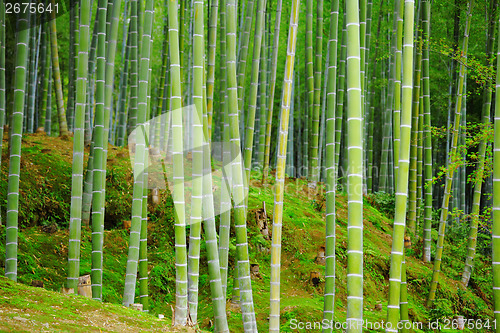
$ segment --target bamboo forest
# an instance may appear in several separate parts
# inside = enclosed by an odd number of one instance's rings
[[[221,332],[500,332],[500,96],[500,0],[0,0],[0,267],[0,332]]]

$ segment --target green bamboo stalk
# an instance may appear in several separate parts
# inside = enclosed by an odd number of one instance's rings
[[[30,30],[29,27],[29,13],[22,12],[17,16],[16,29],[16,50],[14,80],[14,94],[11,124],[12,125],[9,146],[10,150],[9,163],[9,172],[7,190],[7,197],[6,230],[5,276],[11,280],[17,281],[18,226],[19,204],[19,189],[21,150],[22,140],[23,118],[25,103],[25,97],[26,93],[25,89],[27,77],[27,64],[29,56],[29,51],[28,47]]]
[[[215,71],[216,48],[217,36],[217,29],[218,7],[219,0],[211,0],[210,2],[211,6],[209,20],[208,46],[207,73],[207,104],[208,122],[209,140],[211,140],[213,131],[212,126],[212,122],[214,110],[214,93]]]
[[[185,325],[187,321],[187,300],[188,295],[187,266],[186,236],[185,221],[184,184],[183,149],[183,116],[182,111],[181,72],[179,45],[178,0],[169,0],[168,5],[169,39],[171,94],[172,120],[172,140],[173,180],[173,199],[175,207],[175,246],[176,268],[176,292],[175,325]]]
[[[416,229],[420,229],[422,217],[422,207],[423,195],[422,191],[423,169],[423,133],[424,123],[423,88],[423,79],[421,79],[422,83],[421,83],[419,107],[418,133],[417,148],[417,175],[416,194],[417,194],[416,201]]]
[[[402,263],[404,259],[404,240],[408,193],[408,188],[410,149],[412,118],[413,67],[414,69],[413,52],[414,0],[405,0],[404,7],[404,33],[402,98],[400,125],[400,137],[398,169],[396,187],[396,205],[394,217],[393,239],[391,253],[391,263],[389,275],[389,295],[387,321],[391,323],[391,328],[387,328],[387,332],[397,332],[396,326],[399,320],[400,311],[400,303],[402,276]]]
[[[431,4],[429,0],[423,0],[423,36],[424,40],[423,53],[423,91],[424,113],[424,177],[425,181],[424,208],[424,245],[423,258],[424,262],[430,262],[431,258],[431,239],[432,217],[432,139],[431,134],[430,95],[429,62],[429,48],[430,30]]]
[[[112,9],[106,24],[109,22],[108,32],[106,35],[107,44],[106,45],[106,58],[104,92],[104,119],[102,155],[102,162],[97,164],[94,160],[94,166],[93,197],[99,190],[100,196],[98,200],[102,201],[98,205],[101,212],[95,223],[93,217],[93,234],[95,234],[96,242],[93,242],[92,263],[93,274],[92,277],[93,286],[92,293],[93,298],[97,300],[102,300],[102,283],[103,271],[102,267],[103,249],[104,223],[106,172],[107,151],[109,134],[110,118],[110,114],[112,102],[112,97],[114,74],[114,67],[116,51],[116,44],[118,32],[118,27],[119,15],[121,8],[121,0],[113,1]],[[101,177],[100,183],[96,183],[96,177]],[[93,208],[93,214],[97,211]]]
[[[228,255],[229,249],[231,210],[231,202],[229,184],[231,184],[231,168],[227,168],[221,181],[221,210],[219,230],[219,255],[221,274],[222,285],[224,301],[227,297]],[[221,51],[220,60],[220,73],[221,79],[220,90],[222,93],[220,100],[220,107],[221,117],[223,124],[222,139],[222,161],[225,166],[230,164],[231,156],[229,141],[230,136],[229,131],[228,110],[226,101],[227,97],[226,82],[226,0],[221,0],[220,23],[220,47]]]
[[[395,2],[395,11],[396,29],[395,33],[396,37],[395,64],[394,96],[394,101],[393,114],[394,118],[393,123],[393,150],[394,172],[393,170],[394,178],[394,183],[397,188],[398,181],[398,170],[400,147],[401,110],[401,71],[402,53],[403,47],[402,43],[403,39],[403,20],[402,15],[404,0],[396,1]]]
[[[130,58],[131,46],[131,38],[124,37],[124,43],[126,39],[126,47],[124,61],[124,65],[120,76],[119,93],[117,109],[117,113],[118,117],[117,123],[116,146],[122,146],[125,144],[125,140],[127,129],[126,127],[127,123],[127,115],[126,104],[128,87],[129,71]],[[130,34],[130,21],[129,23],[129,36]],[[162,78],[164,78],[163,75],[164,75],[162,70]]]
[[[402,333],[404,332],[406,333],[410,331],[407,327],[409,322],[408,307],[408,298],[407,283],[406,266],[406,262],[404,256],[403,258],[401,270],[401,279],[400,302],[400,308],[401,318],[400,322],[403,327],[401,330]]]
[[[261,49],[261,58],[263,61],[261,68],[259,88],[260,90],[259,106],[260,108],[258,134],[258,136],[256,164],[258,169],[262,170],[264,162],[266,131],[267,108],[268,104],[268,92],[267,88],[268,82],[267,80],[268,64],[269,57],[267,55],[270,33],[265,33]]]
[[[238,39],[239,44],[238,47],[238,58],[237,68],[238,90],[238,109],[240,113],[240,131],[243,141],[244,129],[244,117],[246,113],[243,109],[244,107],[245,96],[246,74],[246,69],[248,57],[249,40],[250,38],[252,24],[254,13],[254,6],[255,0],[247,0],[244,24],[243,28],[240,32],[242,37]]]
[[[317,0],[316,33],[315,53],[314,64],[312,62],[312,56],[307,65],[314,68],[314,73],[312,86],[313,88],[313,99],[312,103],[311,124],[312,125],[310,137],[311,143],[309,171],[310,186],[315,187],[320,175],[319,168],[320,170],[319,159],[320,151],[318,150],[319,140],[320,111],[321,101],[321,84],[322,60],[323,28],[323,0]],[[312,42],[312,7],[310,14],[309,12],[307,23],[309,23],[311,28],[311,33],[307,40],[308,42],[310,37]],[[309,88],[311,87],[311,83],[309,83]]]
[[[417,151],[419,110],[420,94],[421,69],[422,49],[422,39],[420,38],[418,42],[418,48],[415,60],[414,69],[414,79],[413,83],[414,87],[413,92],[412,115],[410,153],[409,187],[409,192],[408,223],[409,234],[415,235],[416,229],[417,205]]]
[[[0,141],[0,152],[4,151],[3,150],[3,140],[5,120],[6,110],[6,90],[5,67],[5,34],[6,20],[4,8],[4,0],[0,0],[0,138],[3,138]],[[45,122],[45,116],[42,122],[39,123],[42,124]],[[50,72],[45,71],[46,75],[48,76]],[[48,64],[44,68],[50,69],[49,68]],[[0,155],[0,166],[2,160]],[[1,223],[1,215],[0,218],[0,225]],[[45,33],[43,36],[45,37]]]
[[[68,96],[67,101],[66,112],[68,127],[69,132],[73,132],[75,117],[75,77],[77,74],[77,65],[79,45],[78,34],[78,16],[79,4],[80,3],[76,2],[74,7],[69,11],[70,16],[69,23],[69,49],[68,72]]]
[[[105,98],[104,93],[105,87],[106,47],[105,40],[107,5],[107,0],[99,0],[98,5],[96,20],[98,20],[98,34],[96,54],[96,92],[95,99],[96,103],[94,121],[93,139],[94,143],[93,152],[94,150],[92,172],[92,239],[92,269],[91,273],[92,287],[92,295],[94,299],[100,299],[102,294],[102,263],[103,261],[102,248],[104,233],[104,210],[102,197],[103,177],[103,165],[105,167],[104,146],[106,139],[104,132],[105,121],[104,106]]]
[[[189,313],[193,324],[197,324],[198,292],[201,228],[202,217],[203,165],[203,102],[203,82],[204,73],[203,62],[205,46],[204,45],[203,2],[194,0],[194,7],[195,14],[193,34],[193,99],[195,108],[191,113],[193,123],[191,132],[193,142],[192,157],[192,185],[191,208],[188,262],[188,295]]]
[[[308,165],[307,178],[311,180],[312,172],[311,166],[313,162],[311,161],[312,146],[311,137],[313,132],[312,128],[312,124],[314,109],[314,75],[313,52],[313,0],[306,0],[306,24],[305,47],[305,67],[307,99],[307,104],[305,122],[306,130],[304,134],[304,138],[306,145],[305,150],[306,158]]]
[[[37,25],[36,16],[32,14],[30,20],[31,22],[30,43],[29,78],[27,83],[28,87],[27,103],[26,107],[27,111],[27,123],[26,121],[27,132],[33,133],[36,128],[34,128],[35,124],[35,98],[37,91],[38,61],[39,53],[38,51],[40,43],[40,31],[41,26]]]
[[[49,60],[49,79],[47,97],[46,110],[45,127],[45,131],[47,135],[51,135],[52,121],[52,73],[53,69],[51,60],[50,62]]]
[[[138,19],[137,8],[132,6],[131,2],[130,27],[129,34],[131,35],[127,38],[130,40],[130,68],[129,78],[130,94],[128,107],[129,109],[128,113],[127,126],[127,136],[133,131],[136,126],[137,122],[137,100],[138,92],[137,94],[138,84],[138,23]]]
[[[358,1],[351,0],[346,2],[347,51],[347,95],[349,103],[347,110],[347,126],[348,168],[347,172],[348,182],[348,212],[347,259],[348,263],[347,274],[347,321],[349,325],[347,333],[362,332],[363,304],[363,184],[363,177],[362,110],[360,64],[360,26]]]
[[[359,0],[359,22],[360,44],[360,73],[361,95],[361,112],[363,117],[362,126],[362,146],[364,150],[367,150],[367,137],[366,124],[365,117],[367,116],[367,112],[365,112],[365,93],[366,89],[365,80],[366,75],[365,74],[366,45],[366,40],[367,36],[366,29],[367,5],[367,0]],[[364,157],[362,161],[363,169],[363,193],[367,193],[367,163],[367,158],[368,154],[364,154]]]
[[[271,131],[273,112],[275,89],[276,77],[276,73],[278,53],[279,37],[281,17],[282,7],[282,0],[278,0],[277,3],[275,23],[273,38],[273,44],[271,64],[271,70],[269,82],[269,88],[268,105],[266,125],[264,162],[263,171],[262,183],[265,183],[269,172],[270,145],[271,137]]]
[[[149,127],[146,123],[148,111],[148,97],[150,54],[151,50],[150,43],[154,10],[153,0],[147,0],[145,6],[143,34],[142,36],[140,61],[138,77],[139,82],[137,100],[138,109],[137,116],[137,125],[135,135],[136,142],[135,146],[133,195],[132,212],[128,256],[123,301],[123,305],[128,306],[134,302],[138,263],[140,255],[140,246],[145,236],[143,230],[146,226],[146,222],[142,220],[148,206],[144,207],[144,199],[145,187],[147,190],[147,158],[148,154],[147,147],[148,143]],[[136,0],[132,0],[131,4],[132,14],[137,7],[135,3]],[[144,267],[140,267],[140,271],[144,270]],[[144,272],[140,275],[144,278]]]
[[[458,140],[462,107],[464,86],[467,58],[468,43],[471,20],[472,1],[469,1],[467,5],[467,17],[462,48],[463,52],[461,58],[457,96],[456,99],[455,111],[451,151],[450,152],[448,169],[446,173],[445,189],[442,206],[439,227],[436,254],[434,260],[433,274],[429,293],[427,301],[427,306],[431,306],[435,298],[439,276],[444,243],[445,230],[448,216],[449,201],[454,171],[455,167],[454,166],[458,158],[457,153],[457,144]]]
[[[321,111],[319,131],[318,157],[318,164],[317,168],[319,173],[318,178],[319,181],[324,181],[326,170],[320,166],[324,165],[324,157],[326,154],[326,150],[324,142],[325,140],[326,115],[327,99],[328,70],[328,66],[330,54],[327,51],[326,62],[325,61],[324,75],[323,90],[321,98]]]
[[[90,45],[89,60],[88,78],[87,80],[88,84],[87,93],[87,103],[85,119],[85,146],[91,144],[92,138],[92,131],[93,113],[94,107],[95,85],[94,78],[95,80],[95,72],[97,36],[98,20],[94,20],[94,24],[91,43]],[[85,197],[86,193],[84,190],[84,204],[85,202]],[[91,166],[94,164],[90,164]]]
[[[467,255],[463,272],[462,273],[462,286],[467,287],[473,268],[473,261],[475,256],[477,240],[482,186],[484,179],[485,160],[487,144],[486,140],[484,140],[479,144],[478,160],[476,176],[474,183],[474,191],[472,201],[471,221],[468,238]],[[490,124],[490,114],[492,95],[492,90],[491,83],[488,81],[485,86],[483,94],[482,122],[486,129]],[[497,20],[496,15],[490,20],[487,38],[486,62],[488,66],[493,50]],[[494,2],[490,2],[490,13],[494,13],[497,11],[493,7]]]
[[[88,85],[87,90],[87,100],[85,122],[85,146],[90,145],[90,151],[87,163],[82,200],[82,222],[87,228],[90,224],[90,218],[92,202],[94,158],[95,149],[94,148],[94,138],[92,125],[94,109],[95,91],[96,86],[95,81],[97,46],[98,37],[97,33],[99,28],[99,21],[96,14],[93,30],[88,63],[88,77],[87,81]]]
[[[89,30],[91,11],[90,0],[81,0],[79,7],[81,11],[80,16],[80,21],[78,49],[76,87],[75,116],[73,132],[74,136],[73,143],[73,152],[71,202],[70,214],[69,233],[68,260],[68,273],[67,284],[68,288],[74,288],[75,294],[77,291],[79,274],[80,258],[80,250],[82,207],[83,168],[84,160],[84,143],[86,96],[88,63]]]
[[[92,202],[93,177],[94,159],[95,149],[94,140],[92,138],[90,145],[90,152],[88,157],[86,171],[84,181],[82,199],[82,222],[87,228],[90,224],[90,218]]]
[[[366,73],[365,78],[365,90],[367,95],[363,106],[366,111],[366,118],[369,122],[365,122],[365,130],[367,135],[366,146],[366,174],[367,192],[370,193],[373,191],[373,146],[375,118],[375,102],[373,99],[374,91],[374,87],[371,87],[371,81],[373,78],[370,71],[375,72],[377,61],[377,53],[379,49],[378,46],[374,55],[373,68],[370,68],[369,64],[370,54],[371,32],[372,12],[372,1],[368,0],[366,6],[367,7],[365,49],[365,58],[364,65]],[[383,1],[380,4],[381,7],[383,5]],[[375,175],[376,178],[379,175]]]
[[[292,97],[292,87],[294,68],[294,60],[295,56],[299,17],[299,0],[293,0],[291,9],[290,18],[284,81],[283,86],[281,113],[279,128],[279,136],[277,152],[277,160],[274,204],[271,249],[271,267],[269,332],[279,332],[280,326],[280,278],[281,256],[281,242],[283,211],[283,203],[285,187],[284,180],[285,175],[287,140],[290,105]]]
[[[344,99],[345,93],[344,89],[345,85],[346,61],[346,44],[347,34],[345,14],[345,7],[344,9],[344,16],[342,30],[342,38],[340,51],[339,68],[338,80],[337,95],[337,103],[335,115],[336,117],[335,124],[336,128],[335,141],[335,163],[337,170],[341,169],[339,164],[340,156],[341,145],[342,131],[342,124],[344,104]]]
[[[326,131],[326,150],[325,161],[326,173],[325,177],[326,191],[326,227],[325,256],[326,260],[325,271],[325,281],[324,302],[323,319],[332,322],[334,318],[335,288],[335,245],[336,241],[335,228],[335,207],[336,185],[336,165],[335,161],[336,147],[336,88],[337,66],[338,23],[339,9],[339,0],[334,0],[331,5],[330,22],[330,38],[328,44],[329,59],[328,68],[327,98]],[[323,329],[323,332],[332,332],[333,328],[329,329]]]
[[[493,195],[492,218],[493,225],[492,232],[492,259],[493,281],[494,316],[497,322],[500,320],[500,239],[500,98],[495,98],[494,131],[493,164]],[[500,71],[497,71],[496,76],[496,85],[495,90],[496,96],[500,96]],[[500,41],[497,47],[496,61],[497,59],[497,68],[500,68]],[[498,34],[500,37],[500,24],[497,24],[499,30]]]
[[[46,120],[47,102],[49,80],[50,70],[50,63],[49,52],[51,48],[47,47],[49,34],[47,33],[48,25],[46,24],[42,24],[41,43],[41,94],[39,99],[37,107],[38,111],[38,128],[44,129],[44,125]],[[2,71],[4,71],[4,65],[0,65]],[[3,125],[2,120],[4,119],[0,120],[0,124]],[[4,129],[0,129],[1,132]],[[2,42],[2,47],[4,47],[3,44]],[[0,97],[0,102],[2,99]]]
[[[251,72],[250,91],[248,103],[248,108],[245,113],[246,115],[246,133],[244,139],[244,169],[245,175],[244,182],[246,191],[248,194],[248,189],[250,178],[254,136],[255,116],[257,105],[257,97],[259,77],[259,72],[261,60],[260,56],[262,47],[262,38],[264,30],[264,17],[266,5],[266,0],[257,0],[257,13],[255,22],[253,56]]]
[[[298,70],[294,69],[293,80],[291,94],[291,99],[289,117],[289,122],[287,142],[286,160],[285,175],[291,178],[295,176],[294,153],[294,118],[295,98],[296,74]]]
[[[68,128],[64,106],[62,87],[60,71],[57,41],[57,37],[56,16],[55,11],[51,11],[51,19],[49,22],[51,42],[51,49],[52,67],[54,88],[56,96],[56,102],[59,121],[59,136],[67,136],[69,132],[68,133]],[[52,0],[52,4],[54,7],[55,0]]]
[[[395,86],[395,65],[396,37],[395,33],[391,33],[391,43],[389,65],[389,80],[387,96],[387,102],[385,106],[383,118],[383,136],[381,158],[381,166],[380,175],[379,190],[385,192],[389,192],[392,184],[389,183],[390,153],[390,143],[392,136],[392,113],[394,104]],[[397,22],[396,7],[399,3],[396,2],[393,18],[393,25],[392,30],[396,32],[397,26]]]
[[[251,285],[246,222],[246,213],[244,183],[244,178],[240,150],[239,120],[238,107],[238,96],[236,74],[236,7],[235,0],[227,0],[226,28],[227,58],[226,64],[227,68],[228,101],[232,158],[233,162],[232,167],[233,198],[235,203],[234,212],[234,217],[236,229],[237,264],[239,285],[241,296],[241,307],[245,332],[256,330],[254,326],[255,318]]]
[[[215,223],[214,204],[212,189],[212,173],[210,141],[210,135],[208,123],[209,119],[208,114],[208,110],[206,110],[203,120],[203,176],[203,213],[205,236],[205,240],[207,248],[207,257],[210,282],[211,295],[215,318],[215,332],[229,332],[226,313],[226,300],[222,285],[220,260],[218,250],[217,239],[217,235]]]
[[[149,312],[148,277],[147,242],[148,198],[148,176],[149,154],[149,148],[152,144],[147,136],[150,132],[150,124],[154,124],[154,121],[145,122],[152,117],[151,89],[152,83],[152,79],[151,56],[153,48],[153,42],[152,38],[154,13],[155,9],[154,4],[154,0],[147,0],[145,6],[144,24],[143,28],[140,69],[147,71],[147,82],[140,81],[139,93],[145,90],[146,99],[144,125],[145,123],[145,132],[146,140],[144,156],[143,190],[142,203],[141,226],[138,264],[139,292],[140,302],[143,306],[143,311]],[[142,100],[139,97],[139,102]]]

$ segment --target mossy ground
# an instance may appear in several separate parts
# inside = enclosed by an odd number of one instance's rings
[[[59,291],[65,279],[67,255],[72,142],[40,135],[30,135],[23,138],[20,208],[19,261],[19,282],[29,285],[33,279],[43,281],[47,290]],[[281,331],[292,331],[292,320],[315,322],[322,320],[324,279],[316,288],[309,281],[310,273],[316,271],[324,275],[324,267],[314,262],[316,255],[325,238],[324,213],[324,197],[321,191],[313,193],[308,189],[306,180],[287,178],[284,209],[281,284]],[[460,273],[463,267],[465,240],[448,239],[446,243],[440,283],[434,308],[429,309],[424,306],[432,273],[432,264],[424,264],[421,259],[419,240],[415,238],[411,249],[406,250],[409,307],[411,320],[426,323],[439,318],[452,318],[455,314],[477,319],[492,319],[491,265],[486,251],[479,251],[471,285],[466,291],[459,288]],[[120,305],[127,258],[128,232],[121,228],[123,220],[130,220],[132,181],[127,149],[110,147],[108,158],[103,300]],[[368,322],[380,322],[386,318],[392,227],[392,221],[377,209],[373,200],[367,196],[364,207],[364,316]],[[149,206],[148,251],[151,304],[151,314],[155,316],[160,313],[170,319],[175,298],[175,271],[174,262],[172,202],[167,191],[162,191],[159,205]],[[269,177],[266,186],[260,186],[260,175],[253,172],[248,203],[248,234],[251,262],[260,265],[260,276],[252,279],[255,307],[260,331],[268,330],[270,266],[270,241],[261,235],[255,220],[255,210],[262,208],[264,200],[271,225],[274,196],[272,191],[273,177]],[[336,203],[337,221],[336,240],[336,297],[335,320],[343,322],[346,316],[346,280],[347,204],[345,194],[338,193]],[[76,309],[80,307],[72,300],[81,300],[103,311],[112,305],[103,305],[77,297],[56,295],[63,298],[54,313],[42,312],[39,316],[50,316],[57,325],[82,325],[90,323]],[[24,286],[8,284],[11,291],[0,291],[0,308],[6,307],[0,316],[9,316],[19,309],[31,309],[35,314],[45,301],[40,299],[39,303],[23,301]],[[202,243],[200,282],[199,328],[212,330],[209,281],[206,263],[205,248]],[[81,274],[90,273],[91,231],[84,226],[82,233]],[[151,315],[131,313],[129,319],[114,318],[116,327],[135,325],[145,317],[152,323],[157,321]],[[231,331],[242,331],[241,314],[238,308],[228,306],[228,318]],[[8,154],[4,148],[0,189],[2,203],[6,201],[6,183],[8,171]],[[0,261],[4,262],[5,227],[0,228]],[[450,228],[449,234],[453,237],[463,232],[457,227]],[[56,225],[55,233],[45,233],[47,225]],[[230,250],[230,257],[235,258],[234,238]],[[232,291],[232,269],[227,288]],[[29,293],[40,293],[38,289],[29,288]],[[130,311],[116,305],[116,311]],[[382,311],[376,309],[376,304],[382,304]],[[99,327],[115,331],[101,323]],[[39,295],[51,300],[58,298]],[[5,204],[1,215],[5,216]],[[0,272],[3,276],[3,265]]]

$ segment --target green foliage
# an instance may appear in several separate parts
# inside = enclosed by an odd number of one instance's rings
[[[149,285],[151,289],[151,292],[155,294],[158,301],[169,303],[174,302],[175,288],[175,266],[164,263],[161,263],[155,266],[154,266],[149,275],[150,279]]]
[[[435,299],[434,302],[434,306],[429,312],[430,318],[428,318],[432,321],[433,321],[444,318],[449,318],[454,315],[452,308],[452,302],[448,299]]]
[[[371,193],[367,195],[366,200],[374,207],[391,218],[394,216],[395,208],[395,195],[384,192],[374,192],[376,193]]]

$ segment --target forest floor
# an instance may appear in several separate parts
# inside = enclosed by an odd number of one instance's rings
[[[110,303],[103,303],[77,295],[65,295],[60,293],[13,282],[0,276],[0,330],[8,332],[54,332],[58,331],[75,332],[194,332],[194,329],[174,329],[170,324],[170,318],[158,319],[146,313],[126,308],[122,306]]]
[[[149,203],[148,248],[150,314],[138,313],[120,306],[127,258],[128,232],[123,227],[123,221],[130,220],[132,196],[132,174],[127,149],[109,146],[108,160],[104,252],[103,305],[82,297],[68,296],[0,280],[0,328],[31,331],[43,329],[42,323],[51,325],[49,330],[101,329],[105,331],[136,330],[146,329],[172,331],[169,324],[175,299],[175,279],[173,223],[173,203],[167,190],[161,190],[159,203]],[[59,292],[66,274],[71,175],[72,141],[37,134],[23,137],[20,195],[18,281],[29,286],[34,280],[42,281],[46,289]],[[321,322],[323,307],[324,267],[316,258],[325,239],[324,209],[325,205],[324,192],[309,190],[306,180],[287,178],[284,204],[281,283],[281,332],[294,332],[294,322]],[[425,304],[432,274],[432,264],[421,262],[421,237],[412,237],[412,246],[406,249],[409,313],[411,321],[422,323],[423,331],[429,331],[426,327],[437,320],[446,321],[458,315],[477,320],[492,320],[491,259],[487,244],[480,245],[471,282],[465,291],[459,287],[467,240],[456,237],[465,233],[464,224],[450,225],[444,252],[441,277],[434,306],[426,309]],[[380,323],[386,319],[392,228],[391,212],[393,201],[385,194],[375,194],[364,197],[364,319],[371,324]],[[248,205],[248,233],[250,261],[260,271],[252,276],[252,287],[259,331],[268,331],[270,268],[270,241],[260,230],[264,221],[271,229],[274,196],[272,190],[274,179],[270,175],[265,186],[260,185],[261,175],[252,172]],[[347,201],[344,193],[338,193],[336,203],[337,226],[336,231],[336,292],[335,321],[344,322],[346,317],[347,221]],[[199,329],[213,330],[205,245],[201,244]],[[91,267],[91,229],[84,226],[82,230],[81,257],[81,274],[89,274]],[[8,166],[8,154],[4,140],[0,181],[0,200],[6,202]],[[232,332],[242,332],[241,311],[228,300],[228,322]],[[5,226],[0,226],[0,263],[5,261]],[[235,243],[230,244],[230,264],[234,265]],[[228,295],[233,288],[232,269],[229,270]],[[437,238],[437,221],[433,221],[433,240]],[[262,219],[263,201],[266,207],[267,219]],[[315,286],[312,279],[319,275],[319,283]],[[164,321],[158,321],[158,313],[165,316]],[[0,214],[5,217],[5,203]]]

